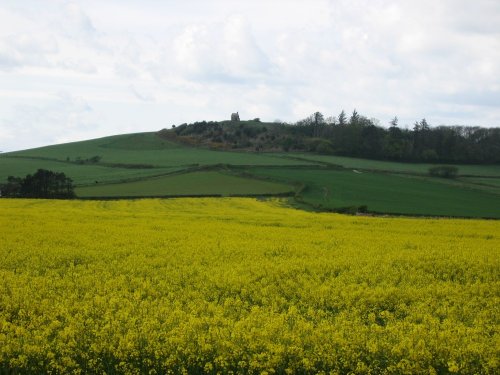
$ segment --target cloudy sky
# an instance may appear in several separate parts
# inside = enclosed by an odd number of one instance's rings
[[[260,0],[245,1],[225,0],[96,0],[74,1],[52,0],[0,0],[0,150],[8,151],[128,132],[152,131],[184,122],[227,119],[234,110],[244,119],[259,117],[263,120],[297,121],[316,111],[335,116],[343,109],[350,112],[355,108],[363,115],[379,119],[383,126],[394,116],[399,116],[401,127],[425,117],[431,125],[452,124],[500,126],[500,0]]]

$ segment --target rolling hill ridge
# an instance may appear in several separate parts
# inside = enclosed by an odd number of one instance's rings
[[[161,131],[120,135],[8,153],[0,155],[0,181],[5,181],[8,176],[24,176],[42,168],[64,173],[73,180],[78,198],[94,198],[198,196],[286,196],[289,204],[302,208],[322,211],[363,212],[394,214],[500,218],[500,167],[496,165],[456,165],[459,175],[453,179],[430,177],[426,171],[434,164],[381,161],[299,151],[291,152],[280,150],[266,151],[270,146],[263,147],[257,151],[249,147],[232,149],[218,145],[206,139],[195,142]],[[269,141],[274,134],[276,140],[280,125],[250,122],[250,126],[266,127]]]

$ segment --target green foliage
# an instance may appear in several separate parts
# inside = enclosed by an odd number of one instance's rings
[[[421,157],[422,160],[426,162],[431,162],[435,161],[439,159],[439,155],[437,154],[436,150],[432,149],[427,149],[423,150]]]
[[[294,143],[294,141],[291,137],[287,137],[282,140],[282,144],[283,150],[289,152]]]
[[[266,123],[275,137],[273,141],[262,138],[262,129],[257,126],[261,122],[253,121],[240,121],[238,126],[229,122],[198,122],[191,124],[183,124],[173,130],[165,130],[162,134],[167,138],[176,135],[182,137],[178,140],[191,145],[202,145],[216,140],[234,148],[248,148],[254,144],[259,144],[262,150],[275,150],[279,148],[287,152],[293,150],[309,151],[311,140],[320,138],[331,143],[332,147],[327,152],[334,150],[337,155],[367,158],[419,162],[474,163],[500,163],[500,129],[459,126],[447,126],[431,127],[425,119],[416,122],[412,130],[399,128],[397,116],[390,121],[391,126],[388,130],[380,126],[378,120],[366,117],[354,110],[349,119],[343,110],[337,118],[329,117],[325,120],[325,116],[320,112],[316,112],[294,124],[278,124]]]
[[[360,206],[349,206],[345,207],[333,208],[331,211],[344,214],[355,215],[361,213],[368,213],[368,209],[367,205],[362,205]]]
[[[23,183],[23,178],[11,176],[9,176],[6,183],[2,184],[0,184],[0,188],[1,196],[6,197],[19,197],[20,195],[21,187]]]
[[[342,110],[338,117],[338,124],[342,126],[346,125],[347,123],[347,117],[344,110]]]
[[[435,166],[428,169],[429,175],[436,177],[449,178],[456,178],[458,174],[458,168],[455,166]]]
[[[95,164],[100,162],[102,158],[101,156],[95,155],[91,157],[85,159],[79,156],[76,157],[74,162],[78,164]],[[68,157],[67,156],[66,161],[70,162],[72,160]]]
[[[23,178],[8,176],[7,183],[0,187],[4,196],[11,197],[34,198],[74,198],[73,184],[71,179],[66,177],[64,173],[50,171],[42,169],[38,169],[38,171],[32,175],[30,174]]]
[[[315,152],[321,154],[333,154],[334,152],[332,142],[329,141],[321,138],[310,138],[305,142],[305,146],[309,152]]]
[[[334,154],[334,148],[331,142],[324,140],[323,140],[317,144],[315,149],[315,153],[316,152],[320,154]]]

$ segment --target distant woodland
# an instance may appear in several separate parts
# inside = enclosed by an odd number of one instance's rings
[[[243,149],[259,151],[303,151],[354,157],[385,160],[438,163],[476,163],[487,164],[500,163],[500,128],[486,128],[474,126],[431,126],[425,119],[415,122],[412,128],[400,128],[397,117],[390,122],[389,127],[380,126],[377,120],[368,118],[355,111],[349,116],[343,111],[336,117],[325,117],[322,113],[317,112],[304,119],[292,124],[278,122],[270,123],[261,122],[258,118],[250,121],[197,122],[190,124],[184,124],[160,131],[160,136],[192,145],[205,145],[215,149]]]
[[[43,169],[38,169],[36,173],[27,175],[24,178],[20,177],[9,176],[6,183],[0,185],[0,196],[15,198],[49,198],[54,199],[73,198],[75,197],[73,184],[71,179],[67,177],[64,173],[55,172]]]

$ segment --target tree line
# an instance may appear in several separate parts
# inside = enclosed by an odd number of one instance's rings
[[[486,128],[474,126],[440,126],[432,127],[425,118],[414,123],[412,128],[400,128],[398,118],[394,117],[386,127],[381,126],[378,120],[365,117],[355,110],[348,116],[344,110],[337,116],[325,117],[321,112],[316,112],[304,119],[293,123],[264,123],[257,119],[246,121],[232,122],[228,121],[210,122],[202,121],[161,130],[158,135],[190,145],[207,145],[215,149],[243,149],[259,151],[307,151],[335,155],[385,160],[416,162],[441,163],[500,163],[500,128]]]
[[[425,119],[415,122],[412,129],[398,127],[398,118],[394,117],[387,128],[380,126],[377,120],[364,117],[354,110],[349,118],[343,110],[338,116],[325,118],[322,113],[317,112],[289,127],[290,138],[285,140],[288,144],[289,149],[303,149],[309,145],[303,141],[308,138],[317,139],[316,145],[309,142],[310,148],[314,151],[339,155],[365,158],[420,162],[473,163],[500,163],[500,128],[487,128],[467,126],[443,126],[431,127]]]
[[[39,169],[33,175],[29,174],[23,178],[19,177],[9,176],[6,183],[0,185],[1,196],[15,198],[19,197],[28,198],[59,198],[57,199],[71,198],[75,197],[74,189],[72,180],[63,173],[61,172],[55,172],[43,169]]]

